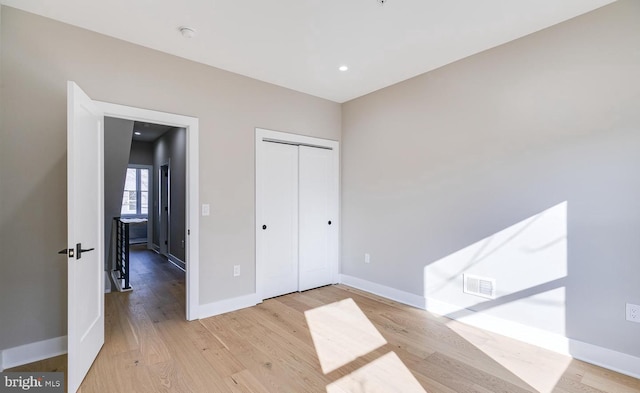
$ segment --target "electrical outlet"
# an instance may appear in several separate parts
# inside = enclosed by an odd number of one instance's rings
[[[234,265],[233,272],[233,276],[235,277],[240,276],[240,265]]]
[[[640,323],[640,305],[630,304],[632,303],[627,303],[626,306],[626,320],[628,321]]]
[[[364,258],[364,262],[366,263],[370,263],[370,254],[366,253],[365,252]]]

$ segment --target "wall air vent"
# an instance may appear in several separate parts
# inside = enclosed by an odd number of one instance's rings
[[[490,299],[495,299],[495,295],[496,281],[495,279],[476,276],[473,275],[463,274],[463,292],[466,293]]]

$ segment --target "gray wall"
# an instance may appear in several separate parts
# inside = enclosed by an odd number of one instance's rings
[[[183,244],[185,237],[185,221],[186,157],[186,130],[182,128],[176,128],[162,135],[154,144],[154,150],[153,154],[154,164],[153,178],[155,191],[159,189],[160,182],[159,173],[161,166],[169,163],[170,171],[169,199],[170,203],[170,220],[169,253],[185,263],[185,251]],[[158,207],[159,199],[158,192],[153,192],[154,223],[160,223]],[[154,225],[154,244],[159,245],[159,225]]]
[[[640,79],[640,1],[626,0],[355,100],[343,105],[342,174],[342,273],[453,305],[459,310],[451,316],[463,316],[466,308],[563,334],[572,338],[640,357],[638,325],[625,321],[625,301],[640,303]],[[461,293],[462,276],[466,272],[497,278],[498,300],[492,301]],[[371,253],[371,264],[362,262],[365,252]]]
[[[254,238],[254,127],[261,127],[332,139],[340,139],[341,107],[335,103],[192,62],[3,6],[0,35],[2,54],[0,61],[2,114],[0,153],[0,247],[3,251],[2,266],[13,274],[0,274],[0,316],[0,348],[6,348],[66,334],[66,259],[55,254],[66,242],[66,80],[75,80],[93,99],[138,107],[198,117],[200,128],[200,201],[212,205],[211,215],[200,219],[200,301],[204,304],[255,292]],[[237,264],[242,266],[242,276],[233,279],[233,267]]]
[[[121,211],[123,191],[126,175],[126,171],[129,160],[129,153],[132,140],[134,121],[105,117],[104,124],[104,191],[105,197],[104,201],[105,213],[105,265],[110,268],[111,254],[111,244],[113,224],[113,217],[119,217]]]
[[[153,143],[133,140],[131,143],[131,147],[129,157],[129,164],[136,165],[146,165],[153,166]]]

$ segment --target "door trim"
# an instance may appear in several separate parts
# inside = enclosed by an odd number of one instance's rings
[[[334,150],[333,165],[337,172],[337,175],[335,187],[337,195],[336,207],[337,221],[337,238],[335,254],[336,263],[333,267],[332,276],[332,282],[337,283],[341,263],[340,260],[340,232],[341,228],[340,179],[340,154],[338,141],[307,136],[259,128],[255,128],[255,176],[254,180],[255,194],[255,215],[254,219],[255,249],[256,294],[259,302],[264,299],[263,294],[264,282],[263,284],[264,268],[260,262],[258,244],[258,239],[259,233],[262,229],[259,221],[262,216],[262,208],[259,202],[258,197],[262,192],[258,176],[260,169],[259,165],[263,158],[263,153],[262,146],[263,142],[282,143],[315,147]]]
[[[169,258],[170,254],[170,244],[171,200],[171,168],[170,159],[165,162],[160,164],[159,172],[158,197],[158,217],[160,222],[159,225],[158,239],[159,253]],[[162,220],[164,215],[163,210],[163,185],[165,180],[163,178],[163,167],[167,168],[166,202],[167,208],[166,220]],[[161,235],[164,235],[164,241],[162,240]]]
[[[104,112],[104,116],[151,123],[181,127],[186,129],[186,191],[185,199],[186,209],[185,219],[186,228],[185,239],[187,239],[185,247],[186,257],[186,320],[192,320],[199,319],[199,195],[199,118],[151,110],[104,102],[95,101],[99,108]]]

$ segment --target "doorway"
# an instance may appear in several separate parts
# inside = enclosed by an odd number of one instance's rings
[[[185,225],[183,233],[186,272],[185,285],[186,308],[185,312],[187,321],[198,319],[199,235],[198,196],[198,140],[199,126],[197,118],[108,103],[96,101],[96,103],[106,116],[115,118],[182,128],[186,129],[185,198]],[[167,247],[170,243],[170,236],[166,236]],[[170,219],[167,214],[166,222]],[[169,206],[167,206],[167,213],[169,213]],[[163,184],[159,180],[158,185]]]

